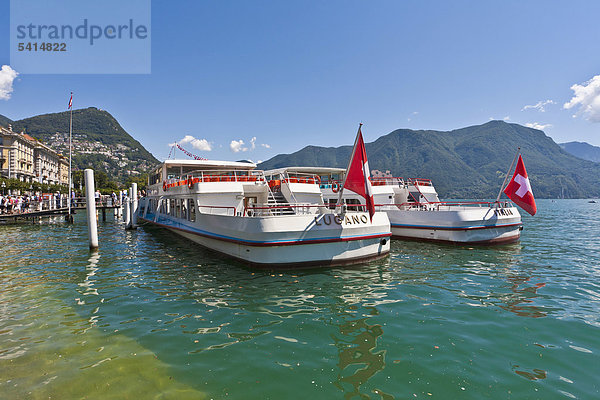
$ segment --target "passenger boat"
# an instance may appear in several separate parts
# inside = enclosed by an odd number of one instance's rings
[[[371,221],[368,213],[357,210],[342,210],[336,214],[322,203],[319,186],[313,183],[312,191],[299,190],[285,182],[267,179],[262,171],[257,170],[254,163],[204,160],[167,160],[152,172],[147,193],[140,201],[137,213],[139,220],[165,228],[209,249],[253,266],[272,268],[323,265],[343,265],[359,263],[384,257],[389,253],[391,232],[388,216],[383,212],[375,213]]]
[[[467,202],[463,201],[445,202],[440,201],[434,186],[429,179],[378,178],[371,178],[374,202],[378,211],[385,211],[390,219],[392,234],[392,238],[420,240],[462,244],[503,244],[518,241],[522,227],[521,216],[517,208],[509,202]],[[320,191],[323,203],[334,209],[338,200],[338,194],[344,179],[345,170],[340,168],[300,167],[289,167],[264,172],[271,179],[278,179],[287,184],[282,190],[287,191],[286,186],[291,186],[295,192],[303,196],[310,192]],[[356,209],[361,204],[362,198],[349,190],[344,190],[342,201],[346,209]]]

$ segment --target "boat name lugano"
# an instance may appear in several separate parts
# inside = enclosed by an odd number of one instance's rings
[[[336,215],[327,214],[320,216],[314,216],[315,225],[320,226],[324,224],[326,225],[330,225],[333,223],[339,225],[349,225],[364,224],[368,224],[369,220],[365,214],[357,215]]]

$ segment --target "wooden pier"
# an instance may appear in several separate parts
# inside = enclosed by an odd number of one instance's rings
[[[63,207],[51,208],[50,207],[40,210],[33,210],[25,212],[15,213],[0,214],[0,224],[23,222],[32,221],[36,221],[42,218],[68,214],[68,207]],[[102,212],[102,221],[106,221],[106,211],[112,209],[116,209],[122,206],[109,200],[107,201],[101,201],[96,203],[96,209]],[[71,209],[73,214],[74,214],[76,210],[82,210],[86,209],[85,201],[77,201]]]

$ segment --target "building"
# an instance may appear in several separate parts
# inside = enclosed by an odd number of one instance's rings
[[[56,185],[60,183],[60,158],[59,154],[45,145],[38,141],[36,143],[34,155],[35,161],[35,165],[36,181],[43,184]]]
[[[60,165],[59,170],[60,175],[59,182],[60,180],[60,185],[68,186],[69,178],[69,163],[68,158],[65,157],[59,154],[60,160]]]
[[[23,133],[13,132],[10,124],[7,129],[0,127],[0,144],[1,152],[0,156],[1,170],[1,177],[12,178],[27,182],[33,182],[36,176],[35,169],[35,155],[36,141],[31,137]]]
[[[19,133],[13,131],[11,125],[6,128],[0,127],[0,155],[1,175],[5,178],[11,178],[26,182],[38,182],[43,184],[56,185],[68,185],[68,161],[66,158],[38,140],[23,132]]]

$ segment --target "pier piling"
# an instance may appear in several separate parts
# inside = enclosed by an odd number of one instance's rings
[[[123,198],[124,211],[123,212],[123,218],[125,225],[125,229],[130,229],[130,222],[131,224],[130,215],[130,201],[128,197],[127,196]]]
[[[85,185],[86,205],[88,230],[89,244],[90,249],[98,249],[98,242],[97,225],[96,212],[94,180],[94,171],[91,169],[85,169],[84,173]]]
[[[131,208],[131,228],[136,230],[137,226],[138,203],[137,188],[137,183],[133,182],[131,186],[131,197],[132,201]]]

